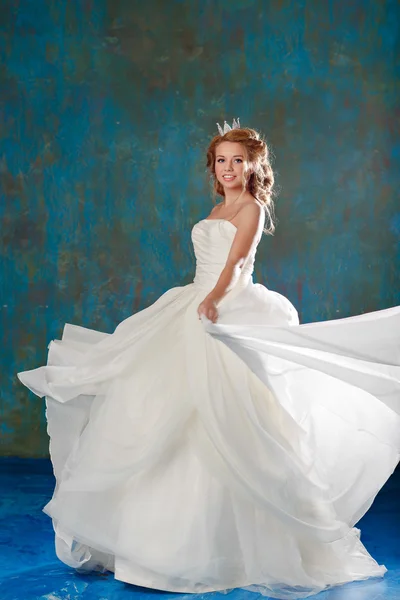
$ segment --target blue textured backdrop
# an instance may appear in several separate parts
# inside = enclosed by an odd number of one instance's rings
[[[48,341],[60,336],[65,321],[110,332],[125,317],[153,302],[167,288],[192,281],[194,258],[190,243],[191,225],[208,214],[211,205],[204,150],[216,129],[215,122],[240,116],[242,124],[261,129],[273,146],[280,195],[277,201],[278,228],[274,238],[265,238],[258,253],[256,280],[288,296],[298,309],[303,322],[341,317],[400,304],[398,279],[400,217],[399,194],[400,150],[398,134],[400,85],[399,4],[395,1],[219,0],[150,0],[143,2],[128,0],[0,0],[2,66],[0,74],[2,112],[0,162],[1,192],[1,320],[3,343],[1,366],[1,455],[42,456],[48,452],[43,403],[16,381],[15,372],[45,363]]]

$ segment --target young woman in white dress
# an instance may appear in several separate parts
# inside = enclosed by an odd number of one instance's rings
[[[273,173],[269,158],[267,145],[259,139],[250,137],[248,131],[242,133],[236,130],[235,139],[247,141],[245,145],[239,141],[221,141],[214,139],[208,151],[208,167],[214,175],[215,192],[223,197],[223,201],[213,208],[207,220],[223,219],[230,222],[236,227],[237,231],[231,246],[224,268],[219,277],[217,284],[200,305],[199,311],[215,323],[218,315],[217,305],[230,289],[236,273],[239,273],[247,257],[254,251],[261,239],[267,211],[270,233],[274,232],[272,192],[274,181]],[[253,162],[249,161],[249,152],[253,154]]]
[[[211,140],[207,161],[222,202],[191,228],[196,260],[194,282],[170,289],[153,304],[120,323],[111,335],[66,323],[61,340],[50,342],[48,364],[19,374],[19,379],[39,397],[45,396],[51,457],[57,482],[53,497],[43,510],[53,519],[58,557],[73,568],[111,570],[117,579],[133,584],[178,592],[202,592],[240,587],[275,598],[303,598],[339,584],[383,575],[386,570],[369,555],[355,526],[398,463],[400,442],[400,306],[334,321],[300,325],[295,307],[283,296],[252,280],[256,249],[264,231],[273,232],[272,174],[267,145],[256,131],[233,122]]]

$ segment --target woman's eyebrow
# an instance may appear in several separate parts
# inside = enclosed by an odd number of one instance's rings
[[[234,157],[239,157],[243,158],[243,155],[235,155],[232,157],[236,158]],[[217,157],[220,157],[225,158],[225,156],[223,155],[217,155]]]

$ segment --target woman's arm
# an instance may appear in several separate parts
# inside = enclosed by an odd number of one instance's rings
[[[264,212],[261,206],[255,203],[244,206],[239,212],[235,220],[237,229],[225,266],[221,273],[215,286],[210,292],[199,306],[198,312],[204,312],[209,319],[209,311],[213,312],[213,306],[221,300],[230,289],[231,284],[238,274],[251,250],[258,242],[261,237],[264,224]]]

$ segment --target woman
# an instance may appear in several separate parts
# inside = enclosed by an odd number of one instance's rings
[[[168,290],[154,304],[121,322],[111,335],[67,324],[61,339],[50,342],[48,365],[18,374],[20,380],[36,394],[46,398],[50,450],[57,483],[52,499],[43,510],[54,519],[57,557],[74,568],[113,570],[117,579],[142,586],[181,592],[202,592],[240,587],[277,598],[303,598],[338,584],[383,575],[386,570],[368,554],[354,525],[367,510],[399,460],[400,369],[397,332],[400,328],[400,307],[333,321],[299,325],[297,312],[288,299],[252,281],[254,259],[267,215],[267,232],[273,233],[272,172],[266,144],[255,130],[243,128],[235,121],[232,129],[227,125],[211,140],[207,162],[223,201],[191,229],[197,267],[193,283]]]

